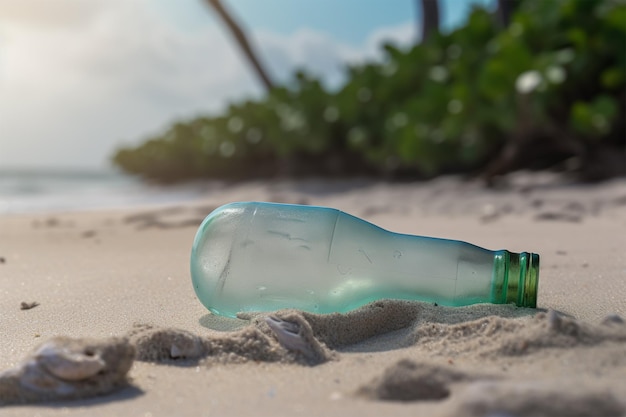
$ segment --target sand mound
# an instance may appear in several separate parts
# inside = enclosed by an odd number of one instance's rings
[[[204,335],[197,335],[182,330],[157,328],[147,325],[136,326],[127,336],[137,349],[137,359],[156,362],[180,359],[202,359],[221,362],[263,361],[268,362],[298,362],[315,366],[337,356],[332,350],[349,351],[362,342],[394,332],[393,345],[386,348],[407,348],[414,346],[443,355],[461,355],[495,359],[500,357],[530,354],[542,349],[597,345],[604,343],[626,343],[626,324],[618,316],[610,316],[599,324],[584,323],[552,311],[544,312],[507,305],[479,305],[457,308],[437,306],[427,303],[397,300],[381,300],[345,314],[336,313],[323,315],[291,310],[281,310],[271,314],[263,313],[240,315],[250,320],[250,324],[243,329],[231,332],[214,332]]]
[[[292,310],[283,310],[277,314],[294,314],[302,316],[310,326],[315,337],[332,349],[353,345],[373,337],[398,330],[416,327],[423,323],[452,324],[462,323],[484,317],[493,316],[508,318],[527,317],[537,313],[536,309],[519,308],[513,305],[498,305],[484,304],[465,307],[449,307],[437,306],[429,303],[401,300],[380,300],[346,313],[317,314]],[[263,327],[262,323],[267,315],[262,313],[254,314],[240,314],[240,318],[250,319],[253,325]]]
[[[257,320],[254,324],[230,333],[213,333],[206,335],[196,335],[184,330],[154,327],[150,325],[136,325],[127,336],[137,351],[137,359],[145,361],[164,362],[179,360],[201,360],[205,363],[217,362],[224,363],[240,363],[249,361],[268,362],[290,362],[317,365],[333,358],[333,355],[328,348],[315,337],[311,328],[301,314],[287,310],[266,316],[264,320]]]
[[[626,325],[610,317],[601,324],[590,324],[566,317],[554,311],[536,313],[534,317],[522,320],[492,316],[453,325],[438,323],[418,323],[402,343],[406,345],[422,344],[427,345],[443,354],[459,354],[463,353],[487,357],[492,357],[530,354],[541,349],[552,348],[570,348],[578,346],[591,346],[606,342],[626,342]]]
[[[188,359],[197,359],[201,358],[207,354],[206,349],[200,337],[184,330],[154,327],[146,324],[137,324],[127,335],[131,343],[135,346],[136,352],[136,358],[139,360],[153,362],[162,362],[167,360]]]

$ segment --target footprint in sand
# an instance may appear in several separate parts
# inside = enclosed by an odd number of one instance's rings
[[[626,409],[613,395],[605,390],[581,387],[563,382],[521,381],[501,381],[497,382],[479,381],[471,384],[459,394],[450,416],[480,417],[485,416],[522,416],[545,417],[559,416],[578,417],[618,417],[623,416]]]
[[[404,358],[386,369],[383,374],[358,389],[356,394],[372,400],[398,401],[402,402],[442,400],[450,396],[450,386],[455,383],[484,379],[498,379],[494,376],[472,375],[449,367],[426,363],[418,363]]]
[[[519,381],[507,380],[501,377],[468,373],[445,366],[426,363],[418,363],[405,359],[389,367],[381,375],[358,389],[356,395],[372,400],[407,402],[420,401],[438,401],[447,400],[448,416],[480,417],[491,416],[520,416],[549,417],[553,416],[592,417],[596,416],[619,417],[626,411],[625,405],[605,389],[586,387],[564,381]]]

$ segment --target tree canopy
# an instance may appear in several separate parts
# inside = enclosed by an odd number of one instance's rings
[[[113,157],[114,163],[125,171],[153,181],[172,182],[198,178],[241,179],[282,175],[378,175],[423,178],[449,172],[481,172],[490,177],[518,168],[543,168],[565,163],[594,179],[624,168],[624,152],[626,97],[626,4],[618,0],[577,1],[522,1],[512,14],[509,26],[502,28],[491,13],[481,8],[474,9],[465,25],[449,33],[434,33],[423,42],[404,51],[390,44],[384,45],[384,61],[348,66],[346,82],[339,90],[328,90],[318,78],[300,69],[289,84],[273,86],[262,99],[231,104],[222,114],[181,121],[136,147],[120,148]]]

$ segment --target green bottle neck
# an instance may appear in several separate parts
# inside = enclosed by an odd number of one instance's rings
[[[494,273],[493,302],[503,304],[514,303],[520,307],[536,308],[540,260],[538,254],[525,252],[519,253],[510,252],[506,250],[496,251],[494,259]]]

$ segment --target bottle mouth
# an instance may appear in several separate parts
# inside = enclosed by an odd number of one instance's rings
[[[521,253],[509,253],[509,259],[507,271],[506,300],[507,303],[513,302],[518,306],[535,308],[537,303],[537,295],[540,260],[539,255],[534,253],[523,252]]]

